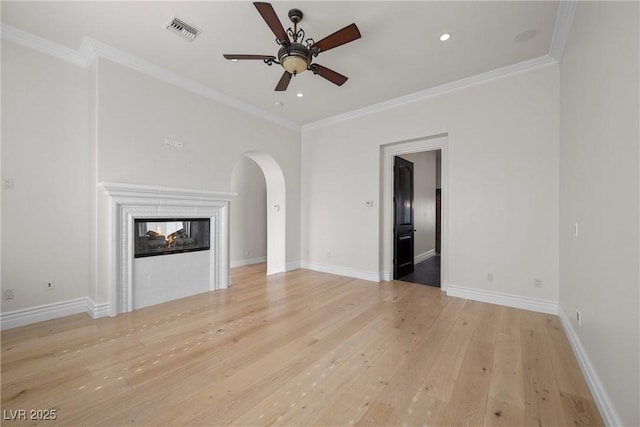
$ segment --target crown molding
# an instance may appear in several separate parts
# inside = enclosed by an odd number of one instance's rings
[[[259,108],[217,91],[194,80],[185,77],[123,51],[91,38],[85,37],[80,50],[86,55],[85,59],[90,63],[90,58],[98,57],[109,60],[165,82],[184,89],[214,101],[234,108],[264,119],[293,130],[300,131],[300,125]]]
[[[272,113],[219,92],[194,80],[185,77],[94,39],[85,37],[79,52],[5,24],[0,24],[2,38],[80,66],[86,67],[99,57],[106,59],[217,102],[264,119],[292,130],[303,132],[383,111],[475,86],[494,80],[503,78],[557,64],[561,59],[578,2],[562,0],[559,5],[549,54],[428,89],[319,120],[301,126]]]
[[[8,40],[24,47],[29,48],[65,61],[86,68],[87,64],[83,56],[79,52],[67,47],[24,31],[0,22],[0,35],[3,40]]]
[[[123,51],[91,38],[85,37],[79,50],[77,51],[46,39],[34,35],[6,24],[0,24],[0,34],[2,39],[11,41],[20,45],[63,60],[82,67],[87,67],[99,57],[106,59],[186,90],[211,100],[250,114],[295,131],[300,131],[301,127],[297,124],[264,110],[219,92],[198,82],[175,73]]]
[[[578,1],[560,1],[557,13],[549,54],[552,57],[558,62],[560,62],[565,48],[568,36],[578,3]]]
[[[375,104],[338,115],[303,125],[302,130],[303,132],[383,111],[387,110],[450,93],[482,84],[491,81],[505,78],[557,64],[556,60],[547,54],[543,56],[486,72],[404,96]]]

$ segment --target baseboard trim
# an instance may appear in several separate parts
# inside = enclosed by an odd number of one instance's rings
[[[569,340],[570,344],[577,359],[582,372],[585,377],[589,388],[595,400],[597,406],[603,418],[605,425],[610,426],[622,426],[623,424],[613,404],[589,358],[571,322],[560,305],[558,311],[558,315],[564,330]]]
[[[95,303],[91,298],[87,297],[86,300],[86,311],[91,317],[95,319],[109,316],[110,312],[110,303]]]
[[[418,255],[414,257],[414,264],[416,264],[426,260],[434,256],[435,256],[435,249],[432,249],[428,251]]]
[[[287,272],[297,270],[301,268],[301,261],[299,260],[297,261],[295,261],[286,263],[285,267],[285,271]]]
[[[39,306],[16,310],[9,312],[0,314],[0,329],[4,330],[27,325],[80,313],[88,313],[93,319],[109,316],[109,303],[95,303],[91,298],[85,297],[48,304]]]
[[[558,302],[529,297],[526,297],[498,292],[485,290],[468,288],[447,284],[446,288],[446,292],[448,296],[458,297],[478,301],[527,310],[554,315],[558,313]]]
[[[230,268],[233,268],[245,266],[254,264],[263,263],[267,262],[267,258],[268,257],[264,256],[262,257],[258,257],[249,259],[232,261],[230,263]]]
[[[336,266],[313,263],[306,261],[301,261],[301,268],[321,272],[338,275],[360,279],[375,282],[381,282],[381,276],[379,272],[371,272]]]
[[[47,304],[29,308],[11,311],[0,315],[0,329],[4,330],[27,325],[70,315],[87,312],[87,298],[83,297],[70,300]]]
[[[441,281],[440,291],[447,292],[449,286],[447,282]]]

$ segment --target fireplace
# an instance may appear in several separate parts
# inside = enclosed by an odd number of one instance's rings
[[[144,306],[164,302],[207,291],[227,288],[229,284],[229,245],[228,226],[229,204],[235,193],[103,182],[97,185],[104,197],[99,198],[98,207],[104,206],[104,214],[99,215],[99,226],[98,243],[97,269],[106,272],[98,276],[105,279],[98,283],[97,295],[105,295],[109,305],[108,312],[111,317]],[[153,236],[157,241],[151,255],[137,256],[140,238]],[[170,237],[175,241],[169,244]],[[154,256],[162,253],[167,256]]]
[[[136,218],[134,222],[135,244],[134,258],[136,258],[209,250],[210,246],[210,218]]]

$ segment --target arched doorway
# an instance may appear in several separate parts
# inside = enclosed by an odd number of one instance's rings
[[[252,160],[259,167],[263,174],[266,187],[266,217],[267,275],[284,272],[286,268],[286,197],[284,176],[281,168],[274,158],[264,152],[254,151],[248,151],[241,156]],[[233,201],[231,204],[231,218],[238,213],[234,211]],[[233,240],[235,236],[229,236]]]

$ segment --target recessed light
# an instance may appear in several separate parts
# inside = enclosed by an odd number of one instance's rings
[[[233,62],[238,62],[238,59],[234,59],[236,58],[230,60]]]
[[[297,97],[301,98],[305,95],[303,93],[297,93]]]
[[[283,107],[284,103],[281,101],[275,101],[275,106],[279,107]]]
[[[446,41],[450,39],[451,35],[450,33],[444,33],[440,36],[440,40],[442,41]]]

